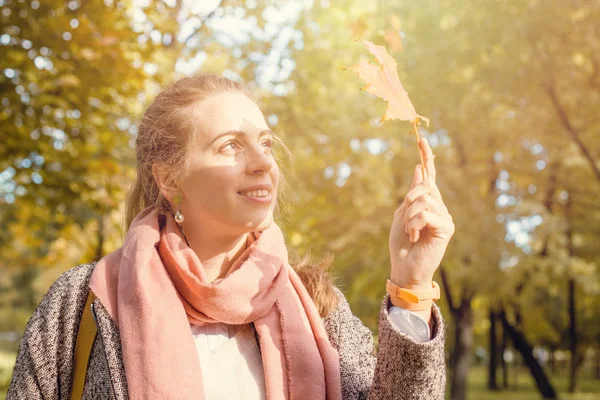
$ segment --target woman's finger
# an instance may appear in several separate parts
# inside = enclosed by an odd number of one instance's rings
[[[426,193],[432,193],[433,189],[430,185],[420,184],[408,192],[404,199],[404,203],[408,205],[412,204],[418,197]]]
[[[409,206],[420,196],[426,193],[430,194],[437,202],[438,206],[437,210],[438,209],[443,211],[438,212],[439,215],[449,214],[448,210],[441,196],[441,194],[436,184],[431,185],[421,184],[409,191],[405,197],[403,203]]]
[[[407,210],[405,214],[405,221],[408,222],[409,221],[420,212],[424,210],[427,210],[437,215],[442,216],[447,216],[448,214],[447,208],[430,194],[424,194],[416,199],[412,204],[408,205]]]
[[[405,233],[409,234],[408,223],[412,219],[418,214],[423,211],[429,211],[439,216],[446,217],[453,220],[444,204],[440,202],[430,194],[424,194],[416,199],[412,204],[407,205],[406,210],[402,215]]]
[[[413,178],[409,191],[414,188],[418,185],[423,183],[423,175],[421,171],[422,167],[420,164],[416,166],[413,174]]]
[[[425,170],[430,181],[435,183],[436,179],[436,172],[434,160],[435,157],[430,146],[426,138],[421,138],[419,142],[419,147],[421,151],[423,157],[423,161],[425,165]]]
[[[432,235],[442,238],[444,234],[451,236],[453,232],[450,232],[452,223],[447,218],[440,216],[428,211],[422,211],[411,219],[407,226],[411,243],[416,243],[419,239],[420,235],[420,231],[426,227],[429,228]]]
[[[441,198],[441,195],[435,186],[430,194],[429,192],[430,199],[429,200],[433,208],[434,212],[438,215],[443,216],[449,216],[449,211],[447,207]]]
[[[432,195],[439,201],[443,203],[443,201],[441,193],[439,189],[439,188],[435,182],[431,183],[430,182],[430,186],[432,187]]]
[[[420,149],[422,153],[423,157],[423,161],[425,165],[425,169],[428,176],[429,177],[428,182],[433,188],[433,194],[439,201],[443,203],[442,197],[438,187],[437,188],[436,182],[437,174],[434,160],[435,156],[426,138],[422,138],[419,143]]]
[[[424,194],[416,199],[413,203],[407,206],[406,211],[403,216],[403,222],[405,233],[410,235],[409,227],[409,223],[415,216],[424,211],[429,211],[429,205],[426,199],[427,194]]]

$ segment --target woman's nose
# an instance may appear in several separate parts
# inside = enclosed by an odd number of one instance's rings
[[[248,162],[248,173],[252,174],[263,173],[268,173],[273,167],[274,160],[270,152],[270,151],[259,145],[253,146],[250,152],[250,156]]]

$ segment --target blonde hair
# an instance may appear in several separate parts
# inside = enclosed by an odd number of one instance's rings
[[[136,141],[136,155],[137,165],[135,181],[127,198],[125,212],[125,231],[129,228],[134,218],[144,209],[151,206],[157,209],[160,214],[172,213],[171,204],[163,195],[152,173],[153,165],[157,165],[165,171],[166,181],[162,184],[169,185],[183,172],[187,170],[194,127],[197,121],[193,111],[193,106],[213,95],[230,92],[244,94],[257,103],[248,86],[243,83],[210,74],[197,74],[192,76],[181,78],[169,86],[158,95],[146,110],[139,125]],[[331,279],[327,271],[332,259],[327,258],[320,262],[311,262],[309,258],[304,258],[293,266],[300,276],[322,316],[328,315],[337,304],[337,297],[333,289]],[[282,171],[279,186],[279,204],[285,197],[285,166],[289,159],[289,151],[280,139],[276,137],[274,153],[277,163]]]

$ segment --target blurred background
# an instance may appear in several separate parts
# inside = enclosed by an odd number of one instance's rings
[[[432,119],[430,127],[419,130],[435,149],[439,187],[458,227],[436,277],[444,292],[440,304],[447,323],[448,398],[457,399],[585,399],[600,398],[600,33],[600,2],[596,0],[376,0],[299,1],[220,0],[0,0],[0,397],[5,394],[24,326],[43,295],[62,272],[80,263],[95,261],[122,245],[123,204],[134,173],[136,126],[145,108],[161,88],[176,78],[196,72],[210,72],[251,84],[269,122],[294,154],[289,205],[279,218],[290,246],[300,254],[335,255],[332,271],[356,313],[376,334],[379,308],[389,270],[388,235],[394,209],[403,201],[420,155],[409,122],[379,122],[387,104],[360,90],[364,83],[347,68],[370,56],[358,38],[385,45],[399,65],[400,76],[418,112]]]

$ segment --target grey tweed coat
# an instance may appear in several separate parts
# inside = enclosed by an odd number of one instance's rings
[[[375,357],[372,334],[351,311],[342,291],[336,290],[340,300],[336,309],[323,320],[330,341],[339,352],[343,400],[372,399],[443,399],[445,384],[444,338],[445,329],[438,307],[433,307],[433,320],[432,341],[420,344],[398,331],[388,318],[388,295],[384,298],[380,312],[379,325],[379,352]],[[88,283],[95,263],[80,265],[66,272],[56,281],[40,303],[27,325],[19,350],[7,396],[9,400],[18,399],[37,400],[68,399],[73,376],[74,350],[78,327],[88,293]],[[84,389],[83,399],[111,399],[124,400],[129,398],[118,329],[101,303],[97,299],[92,306],[98,328],[98,337],[93,346]]]

